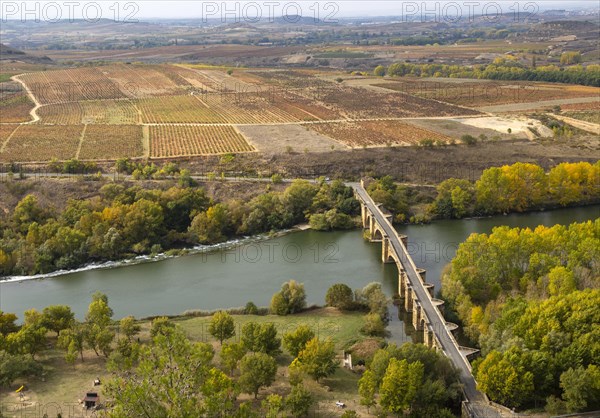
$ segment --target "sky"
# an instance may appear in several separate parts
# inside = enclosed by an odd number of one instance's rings
[[[592,7],[598,7],[598,0],[567,0],[563,1],[547,0],[530,1],[526,0],[458,0],[454,1],[446,0],[435,1],[429,0],[373,0],[297,0],[293,1],[279,0],[243,0],[239,1],[229,0],[204,1],[198,0],[143,0],[139,1],[95,0],[44,0],[34,1],[0,0],[0,19],[31,19],[37,15],[43,20],[52,20],[60,16],[63,20],[73,16],[77,19],[99,17],[116,19],[120,21],[168,18],[210,18],[233,19],[236,15],[244,21],[264,21],[272,17],[278,17],[298,15],[311,18],[315,17],[332,19],[350,17],[399,16],[418,15],[422,13],[454,14],[459,6],[463,15],[481,14],[486,10],[492,13],[512,14],[519,8],[522,13],[539,10]]]

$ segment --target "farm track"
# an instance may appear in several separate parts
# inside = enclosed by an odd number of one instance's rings
[[[516,103],[508,104],[477,107],[475,110],[487,113],[507,112],[516,111],[524,111],[540,109],[546,107],[550,107],[558,105],[599,102],[600,98],[592,96],[590,97],[583,97],[567,99],[558,99],[524,103]]]
[[[26,83],[22,81],[19,77],[24,74],[16,75],[10,79],[22,85],[29,97],[36,106],[32,109],[31,108],[30,114],[33,120],[28,122],[23,122],[23,124],[37,123],[40,119],[37,114],[37,110],[41,107],[41,103],[37,99],[31,90]]]
[[[596,135],[600,135],[600,124],[593,123],[565,116],[553,114],[547,114],[550,116],[557,119],[562,121],[577,128]]]

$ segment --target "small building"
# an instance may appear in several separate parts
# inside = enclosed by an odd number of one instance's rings
[[[87,392],[86,395],[83,400],[84,405],[86,409],[90,409],[94,408],[98,405],[99,401],[99,397],[97,392]]]

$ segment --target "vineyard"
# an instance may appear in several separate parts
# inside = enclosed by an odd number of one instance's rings
[[[138,112],[134,105],[128,100],[105,100],[103,101],[87,101],[63,103],[50,105],[45,105],[39,108],[37,112],[43,123],[64,125],[77,124],[136,124],[139,120]]]
[[[229,126],[150,126],[150,156],[155,158],[189,156],[245,152],[255,151],[253,147],[247,143],[243,136],[233,127]]]
[[[79,155],[79,159],[98,159],[107,160],[116,159],[124,157],[138,157],[142,156],[144,151],[142,142],[143,136],[142,131],[142,127],[138,125],[101,125],[88,125],[86,129],[84,139],[82,143]]]
[[[39,161],[48,161],[54,158],[61,160],[75,158],[83,128],[83,126],[56,126],[34,125],[21,125],[18,129],[4,146],[0,156],[0,161],[7,162],[20,161],[18,162]]]
[[[20,92],[8,95],[3,95],[0,101],[0,122],[5,123],[14,123],[27,122],[31,120],[30,112],[34,105],[25,93]]]
[[[15,129],[19,127],[19,125],[15,124],[0,124],[0,150],[5,142],[13,132]]]
[[[549,100],[564,99],[579,97],[597,97],[600,93],[600,89],[592,87],[524,82],[516,82],[484,81],[458,83],[441,80],[437,81],[410,80],[398,81],[376,84],[374,86],[415,95],[425,98],[438,100],[457,105],[472,107],[487,106],[516,103],[525,103]]]
[[[311,129],[354,148],[363,147],[370,147],[400,145],[401,146],[418,145],[421,140],[425,139],[429,139],[446,143],[450,142],[451,138],[441,134],[398,121],[362,121],[360,122],[346,122],[317,124],[311,125]]]

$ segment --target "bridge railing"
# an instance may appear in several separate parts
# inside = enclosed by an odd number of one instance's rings
[[[451,332],[446,329],[445,326],[446,321],[439,309],[437,309],[433,303],[433,299],[428,291],[424,291],[425,295],[431,302],[436,314],[441,322],[444,326],[444,330],[439,330],[448,336],[452,343],[456,348],[459,354],[469,371],[472,371],[471,365],[467,358],[463,354],[460,350],[460,346]],[[382,212],[384,222],[389,226],[389,228],[395,235],[400,245],[400,247],[403,252],[404,257],[409,263],[417,277],[419,276],[417,267],[409,253],[400,236],[387,217],[385,217]],[[365,194],[370,201],[371,204],[378,210],[380,209],[366,191],[363,180],[361,180],[360,185],[365,191]],[[443,352],[443,346],[439,340]],[[426,311],[424,315],[427,315]],[[398,255],[399,259],[400,255]]]

